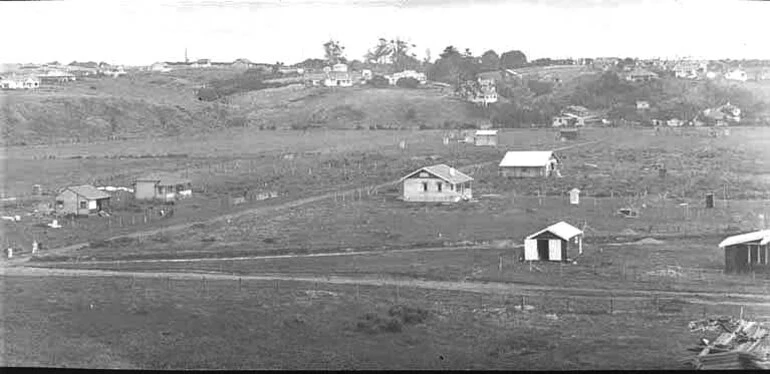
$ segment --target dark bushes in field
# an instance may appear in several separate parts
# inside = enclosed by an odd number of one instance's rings
[[[429,317],[429,311],[420,308],[403,305],[394,305],[388,311],[388,317],[383,317],[376,313],[367,313],[356,323],[356,330],[363,332],[373,334],[385,332],[392,333],[397,333],[402,331],[405,325],[413,325],[422,323]]]
[[[404,77],[406,78],[401,78],[397,80],[396,85],[397,86],[401,88],[405,88],[414,89],[419,87],[420,85],[420,81],[414,78],[408,77]]]
[[[395,333],[401,332],[403,328],[403,324],[399,319],[391,317],[389,318],[384,318],[375,313],[367,313],[357,322],[356,327],[357,331],[373,334],[384,332]]]

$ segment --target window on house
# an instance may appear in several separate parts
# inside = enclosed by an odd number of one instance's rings
[[[423,182],[423,191],[426,192],[428,191],[428,184],[427,182]]]
[[[80,201],[79,205],[80,207],[80,209],[86,209],[87,207],[87,202],[85,201]]]
[[[443,187],[441,182],[438,182],[437,185],[437,190],[438,192],[442,192],[442,187]]]

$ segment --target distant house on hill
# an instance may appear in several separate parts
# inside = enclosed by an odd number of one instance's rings
[[[552,123],[552,127],[583,127],[601,121],[601,119],[598,114],[582,106],[573,105],[564,108],[559,116],[555,116]]]
[[[740,69],[736,69],[729,72],[724,75],[725,79],[738,81],[745,82],[748,80],[748,76],[746,72]]]
[[[402,196],[404,201],[413,202],[458,202],[462,200],[468,200],[472,198],[472,185],[473,178],[449,166],[442,164],[430,166],[421,168],[409,174],[401,179],[402,191]]]
[[[474,144],[477,146],[497,146],[498,142],[498,130],[477,130],[474,135]]]
[[[724,272],[729,273],[770,272],[770,230],[762,230],[729,237],[723,240],[718,246],[725,251],[725,265]]]
[[[45,73],[37,76],[41,83],[46,84],[61,84],[73,81],[77,80],[76,79],[75,75],[65,72],[61,70],[50,70]]]
[[[579,229],[567,223],[562,221],[547,227],[526,237],[524,241],[524,261],[555,261],[566,262],[570,260],[583,252],[582,247],[583,232]]]
[[[548,177],[558,170],[559,158],[551,151],[508,151],[499,164],[500,174],[505,177],[513,177],[517,178],[524,177]]]
[[[324,85],[328,87],[350,87],[354,84],[351,75],[346,71],[330,71],[326,76],[324,81]]]
[[[166,202],[171,202],[191,196],[192,187],[190,179],[180,178],[172,175],[162,174],[154,174],[142,177],[136,179],[134,188],[136,200],[158,200]]]
[[[697,79],[701,74],[706,73],[707,69],[707,64],[702,62],[692,61],[681,61],[675,65],[673,69],[676,78],[691,79]]]
[[[304,82],[308,86],[319,86],[323,85],[327,77],[327,73],[323,72],[306,72],[303,77]]]
[[[212,67],[212,64],[210,59],[200,59],[190,64],[190,67],[197,68],[208,68]]]
[[[231,67],[236,68],[247,69],[253,67],[254,64],[249,60],[244,58],[239,58],[241,59],[236,59],[231,65]]]
[[[425,73],[418,72],[413,70],[407,70],[399,72],[390,75],[385,76],[388,80],[391,85],[396,85],[399,79],[406,78],[412,78],[418,80],[420,84],[424,84],[428,81]]]
[[[636,106],[637,110],[645,110],[650,109],[650,105],[649,102],[645,101],[636,101]]]
[[[57,213],[62,214],[88,215],[97,213],[108,208],[110,195],[90,185],[77,186],[69,187],[57,195],[55,199],[56,203],[54,208]]]
[[[149,67],[149,71],[156,72],[167,72],[171,71],[171,69],[168,64],[161,62],[156,62]]]
[[[716,108],[710,108],[703,111],[701,118],[706,125],[723,126],[740,123],[741,119],[741,109],[736,106],[731,104],[729,103]]]
[[[646,82],[658,78],[657,74],[656,74],[645,69],[639,68],[634,68],[631,72],[627,73],[626,78],[627,81],[636,82]]]

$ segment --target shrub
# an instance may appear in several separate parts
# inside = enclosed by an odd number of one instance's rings
[[[379,75],[373,75],[372,79],[371,79],[366,83],[374,87],[380,88],[389,87],[390,85],[389,80],[383,76]]]
[[[414,89],[419,87],[420,85],[420,81],[414,78],[410,77],[404,77],[406,78],[401,78],[397,80],[396,85],[397,87]]]
[[[424,322],[427,318],[429,314],[429,311],[419,308],[402,305],[395,305],[389,309],[388,314],[392,317],[398,318],[405,324],[416,324]]]
[[[416,119],[417,117],[417,113],[416,111],[412,106],[405,111],[405,119],[408,121],[412,121]]]

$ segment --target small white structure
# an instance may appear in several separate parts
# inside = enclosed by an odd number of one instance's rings
[[[477,146],[496,146],[498,143],[498,130],[479,130],[475,132],[474,139],[474,144]]]
[[[738,69],[728,72],[724,75],[725,79],[738,81],[745,82],[748,80],[748,76],[746,72],[742,70]]]
[[[6,251],[7,251],[7,258],[10,259],[13,257],[13,248],[9,247]]]
[[[332,66],[331,70],[334,72],[348,72],[348,67],[346,64],[340,63]]]
[[[573,205],[579,205],[580,192],[582,192],[577,188],[573,188],[573,189],[569,191],[570,199],[570,204]]]
[[[650,109],[650,105],[649,102],[645,101],[637,101],[636,103],[636,107],[639,111],[640,110]]]
[[[524,257],[525,261],[569,261],[572,252],[577,248],[578,254],[582,254],[582,244],[583,232],[579,229],[567,223],[562,221],[530,235],[525,238],[525,250]]]

